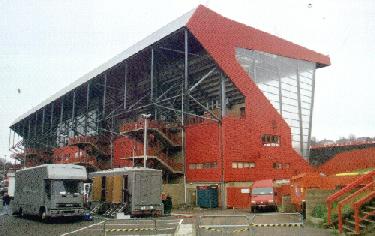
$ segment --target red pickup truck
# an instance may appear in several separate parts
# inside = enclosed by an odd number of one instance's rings
[[[252,184],[251,199],[251,212],[255,212],[260,209],[272,209],[276,211],[277,211],[276,194],[277,196],[277,194],[274,187],[273,186],[273,180],[271,179],[265,179],[267,180],[263,180],[255,181],[253,185]]]

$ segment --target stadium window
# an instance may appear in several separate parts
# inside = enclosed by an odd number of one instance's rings
[[[241,168],[239,169],[246,168],[253,168],[255,167],[255,163],[253,162],[232,162],[232,168]]]
[[[265,146],[280,146],[280,136],[274,135],[270,135],[266,134],[261,137],[261,139],[264,147]]]
[[[282,164],[280,163],[273,163],[273,168],[276,169],[282,169]]]
[[[215,168],[217,167],[217,163],[215,162],[207,162],[205,163],[195,163],[189,164],[189,169],[208,169]]]
[[[246,116],[246,108],[244,107],[240,107],[240,117],[242,118]]]

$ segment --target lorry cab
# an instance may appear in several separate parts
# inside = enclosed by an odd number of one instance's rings
[[[276,198],[277,192],[274,190],[276,190],[273,186],[273,180],[271,179],[265,179],[267,180],[263,180],[255,181],[252,187],[251,196],[251,212],[255,212],[260,209],[271,209],[277,211],[277,205]]]
[[[17,171],[15,175],[15,191],[13,205],[13,212],[22,215],[37,215],[43,220],[54,217],[80,217],[84,215],[83,198],[83,186],[84,182],[87,178],[87,173],[85,168],[81,166],[69,164],[45,164],[39,166],[22,169]]]

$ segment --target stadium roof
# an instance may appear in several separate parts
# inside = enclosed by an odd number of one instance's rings
[[[239,47],[266,52],[277,55],[316,63],[318,67],[323,67],[331,64],[329,57],[303,47],[270,34],[226,18],[201,5],[173,21],[127,49],[105,63],[86,74],[16,119],[11,126],[15,124],[79,86],[141,51],[158,41],[181,28],[186,27],[198,40],[211,56],[231,79],[244,72],[235,59],[235,48]],[[247,76],[243,74],[239,77]]]

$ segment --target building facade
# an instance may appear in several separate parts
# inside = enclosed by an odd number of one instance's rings
[[[328,57],[269,34],[226,18],[203,6],[199,6],[151,35],[91,72],[17,119],[11,126],[11,149],[15,152],[14,156],[26,166],[42,163],[74,163],[85,165],[89,170],[104,169],[125,166],[142,166],[145,158],[144,147],[144,122],[142,115],[149,113],[147,143],[147,166],[163,170],[163,180],[166,185],[183,186],[183,191],[175,191],[175,198],[193,205],[196,200],[196,186],[218,184],[222,204],[226,205],[226,189],[236,187],[249,187],[252,182],[259,179],[285,180],[296,174],[312,171],[306,160],[311,134],[315,76],[315,70],[331,64]]]

